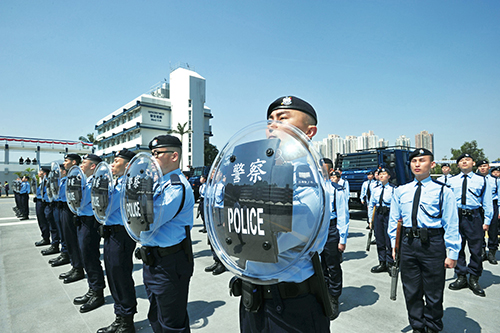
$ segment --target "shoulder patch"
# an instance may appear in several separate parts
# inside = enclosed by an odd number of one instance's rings
[[[317,185],[314,179],[312,172],[309,167],[308,165],[299,165],[295,170],[296,184],[294,185],[301,186],[313,186],[313,187]]]

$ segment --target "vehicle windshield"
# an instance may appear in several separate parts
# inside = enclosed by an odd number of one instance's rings
[[[366,154],[358,154],[351,156],[345,156],[342,161],[342,170],[357,169],[374,169],[378,167],[377,153],[368,153]]]

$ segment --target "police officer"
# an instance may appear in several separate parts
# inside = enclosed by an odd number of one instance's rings
[[[322,332],[330,332],[330,321],[317,299],[313,294],[310,285],[311,278],[314,274],[313,264],[311,258],[311,252],[305,252],[296,265],[296,273],[277,284],[266,285],[265,295],[259,310],[254,312],[247,311],[243,302],[243,296],[240,302],[240,331],[245,332],[307,331]],[[294,96],[286,96],[276,99],[267,109],[267,119],[293,125],[300,130],[310,139],[317,133],[317,117],[316,112],[310,104],[303,100]],[[321,229],[317,243],[318,248],[310,251],[322,251],[328,235],[325,229]],[[294,200],[307,199],[299,196],[307,194],[299,189],[294,191]],[[303,290],[293,295],[287,293],[286,290]],[[329,214],[325,214],[325,219],[329,219]],[[324,221],[326,229],[329,222]]]
[[[129,162],[136,154],[128,149],[123,149],[116,153],[111,168],[113,176],[117,177],[116,184],[111,195],[108,209],[109,215],[101,229],[101,235],[104,239],[104,261],[108,283],[114,302],[114,311],[116,318],[114,322],[107,327],[99,329],[97,333],[104,333],[117,332],[126,333],[135,332],[133,319],[134,315],[137,311],[137,303],[134,282],[132,277],[133,267],[133,262],[132,257],[135,249],[136,243],[128,234],[124,227],[120,207],[120,195],[123,188],[124,173]]]
[[[19,193],[20,201],[20,220],[28,220],[29,218],[29,194],[31,191],[29,180],[31,179],[27,176],[22,177],[22,182]]]
[[[376,185],[376,181],[374,179],[374,172],[370,170],[367,174],[367,180],[363,182],[360,195],[361,203],[367,208],[368,203],[370,200],[373,189]],[[368,224],[367,229],[370,229],[368,218],[367,217],[367,222]],[[367,212],[367,214],[372,214],[369,212]]]
[[[164,332],[169,331],[186,332],[190,330],[187,307],[189,283],[193,272],[193,266],[192,247],[190,239],[190,230],[193,225],[194,196],[189,183],[179,168],[181,159],[182,145],[178,138],[170,135],[161,135],[154,138],[148,145],[161,168],[163,175],[160,181],[160,185],[155,193],[154,206],[162,210],[162,214],[155,214],[162,217],[162,221],[154,221],[161,224],[154,235],[142,244],[146,251],[150,253],[149,258],[142,258],[145,262],[143,266],[143,278],[150,304],[148,318],[152,327],[155,332]]]
[[[475,162],[467,152],[458,157],[457,164],[462,173],[450,179],[450,184],[455,196],[457,204],[459,217],[459,228],[462,239],[462,244],[455,270],[458,279],[449,285],[450,290],[458,290],[468,287],[478,296],[484,297],[485,293],[478,281],[483,269],[481,255],[482,241],[484,236],[484,232],[487,231],[491,222],[493,212],[492,203],[492,193],[489,182],[484,178],[472,172]],[[465,250],[467,244],[470,252],[470,263],[466,267]],[[470,274],[468,283],[465,275]],[[481,208],[484,210],[484,220],[483,218]]]
[[[392,248],[387,230],[388,226],[391,201],[395,186],[389,183],[390,175],[390,171],[384,168],[379,169],[378,178],[380,185],[374,188],[373,194],[368,205],[368,212],[369,222],[373,225],[375,234],[379,264],[371,268],[371,273],[390,272],[390,268],[394,262],[392,256]],[[373,222],[371,211],[376,207]]]
[[[43,210],[45,218],[48,223],[50,231],[52,237],[52,241],[50,247],[46,249],[41,251],[42,255],[50,255],[59,253],[60,251],[59,247],[61,239],[56,223],[54,216],[54,207],[51,202],[47,192],[48,182],[48,175],[51,169],[47,167],[44,179],[42,183],[42,190]]]
[[[47,175],[48,171],[46,167],[41,167],[38,173],[39,179],[39,185],[36,191],[36,195],[34,199],[35,204],[35,208],[37,219],[41,234],[42,239],[34,244],[36,246],[43,246],[51,244],[50,237],[49,224],[45,217],[44,209],[45,207],[42,196],[44,179]]]
[[[389,226],[388,230],[393,248],[395,244],[398,219],[402,219],[401,262],[401,275],[409,321],[414,332],[437,332],[443,330],[443,294],[445,282],[445,268],[455,268],[461,241],[458,229],[458,219],[455,198],[451,190],[442,183],[431,179],[430,172],[435,165],[432,154],[429,150],[421,148],[411,153],[409,157],[411,170],[415,177],[413,181],[397,188],[394,193],[391,203]],[[445,250],[448,249],[448,257]]]
[[[198,211],[201,216],[202,221],[203,225],[203,228],[199,230],[199,232],[206,233],[207,233],[204,214],[204,200],[206,188],[206,177],[203,175],[200,176],[199,198]]]
[[[330,192],[330,203],[329,207],[330,215],[330,224],[328,232],[328,238],[321,256],[323,269],[325,274],[325,281],[328,287],[331,306],[333,314],[332,319],[338,318],[339,312],[339,305],[338,300],[342,292],[342,270],[341,266],[342,260],[342,255],[345,250],[349,224],[349,213],[345,198],[347,194],[345,188],[339,185],[341,175],[335,171],[332,181],[327,182]],[[325,164],[332,168],[333,164],[329,158],[323,158]]]
[[[61,178],[65,179],[66,171],[62,165],[60,165],[60,179],[57,179],[59,188],[59,192],[52,202],[53,208],[53,212],[55,223],[57,227],[58,233],[60,237],[61,251],[60,255],[56,258],[49,260],[49,264],[53,267],[56,267],[68,264],[70,263],[70,258],[65,237],[64,236],[62,221],[61,217],[62,213],[63,205],[66,204],[65,193],[61,193]]]
[[[499,215],[498,204],[498,179],[489,174],[490,167],[488,160],[483,160],[478,163],[478,167],[477,172],[482,176],[489,182],[492,192],[493,208],[493,212],[492,216],[491,223],[488,230],[488,254],[486,254],[486,243],[483,237],[482,252],[482,261],[488,260],[490,264],[496,265],[498,263],[495,257],[498,247],[498,219]]]
[[[103,290],[105,287],[104,276],[100,260],[100,235],[98,231],[97,222],[94,216],[91,204],[90,190],[95,169],[97,165],[103,160],[95,154],[88,154],[83,157],[80,168],[87,178],[82,193],[81,211],[78,215],[77,221],[78,227],[77,226],[78,241],[82,256],[82,258],[87,277],[89,288],[88,292],[82,296],[75,298],[73,302],[76,305],[81,305],[80,312],[83,313],[96,309],[104,304],[104,299]]]
[[[22,217],[21,201],[19,191],[21,186],[20,186],[22,182],[20,177],[17,177],[16,180],[13,181],[13,190],[15,201],[15,205],[13,208],[14,211],[17,217],[20,218]]]
[[[441,166],[441,170],[443,174],[443,175],[436,179],[439,181],[449,186],[449,179],[454,176],[450,174],[451,169],[449,163],[443,163]]]
[[[217,177],[216,179],[217,183],[212,188],[213,193],[212,194],[215,198],[215,208],[217,208],[217,214],[223,214],[225,186],[226,179],[224,175],[222,178]],[[217,255],[212,246],[208,238],[208,244],[209,244],[214,262],[212,265],[205,267],[205,272],[210,272],[214,275],[219,275],[223,273],[227,270]],[[219,216],[219,221],[222,221],[222,216]]]
[[[61,179],[60,184],[60,189],[59,193],[62,204],[61,207],[60,216],[62,229],[72,268],[68,271],[60,274],[59,278],[66,284],[78,281],[84,278],[84,268],[80,247],[78,241],[78,236],[76,222],[76,215],[72,212],[68,206],[66,197],[67,177],[65,174]],[[65,155],[62,169],[63,168],[66,173],[75,165],[79,165],[81,162],[81,157],[77,154],[72,153]]]

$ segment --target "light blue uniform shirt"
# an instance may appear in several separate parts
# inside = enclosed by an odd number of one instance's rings
[[[67,202],[66,193],[66,187],[67,177],[63,177],[60,179],[59,188],[59,194],[58,201],[65,202]]]
[[[375,187],[371,196],[371,198],[368,204],[368,217],[370,224],[372,221],[372,216],[373,208],[379,206],[380,197],[382,193],[382,189],[384,189],[382,204],[382,207],[390,207],[392,198],[395,188],[392,184],[388,183],[383,186],[381,182],[380,185]]]
[[[349,182],[346,180],[342,178],[341,177],[338,184],[344,187],[346,195],[345,198],[346,204],[348,207],[349,202],[350,192]]]
[[[450,174],[446,175],[443,174],[443,175],[438,178],[437,177],[437,181],[439,181],[447,185],[447,186],[451,186],[449,185],[450,179],[454,176]]]
[[[360,198],[365,202],[366,200],[367,204],[369,199],[367,197],[365,201],[365,196],[369,195],[368,194],[368,188],[370,188],[370,199],[373,193],[373,189],[376,185],[376,181],[374,179],[370,180],[367,180],[363,182],[361,189]]]
[[[81,208],[80,212],[77,216],[94,216],[93,211],[91,203],[91,188],[93,176],[92,174],[91,176],[86,178],[86,183],[82,189],[82,193]]]
[[[349,212],[348,207],[345,203],[345,198],[346,194],[345,189],[341,186],[330,181],[327,181],[327,185],[330,192],[330,220],[337,218],[337,229],[338,229],[340,238],[339,243],[342,244],[346,244],[348,232],[349,224]]]
[[[49,197],[48,199],[47,186],[47,180],[48,179],[44,178],[42,184],[42,198],[44,202],[50,202]]]
[[[206,183],[204,183],[200,185],[199,190],[200,197],[203,198],[205,197],[206,185]]]
[[[467,174],[467,187],[468,189],[466,199],[466,205],[461,205],[462,191],[463,179],[465,175],[462,173],[450,179],[450,184],[456,199],[456,203],[458,208],[471,210],[483,207],[484,211],[484,224],[490,225],[493,213],[493,206],[492,191],[490,187],[490,183],[483,177],[471,172]]]
[[[22,194],[29,194],[31,190],[30,185],[28,181],[24,181],[26,182],[22,182],[21,187],[19,193]]]
[[[193,227],[193,220],[194,196],[189,183],[186,178],[178,168],[162,176],[159,182],[160,183],[153,197],[154,203],[154,229],[149,231],[141,232],[141,239],[149,239],[146,243],[140,242],[145,246],[151,246],[168,247],[176,245],[186,238],[185,226]],[[182,203],[183,190],[180,185],[171,185],[170,175],[177,174],[184,187],[185,197],[183,208],[175,218],[174,217]]]
[[[498,179],[489,174],[485,177],[488,182],[489,182],[492,193],[492,200],[498,200],[498,188],[499,184],[498,183]]]
[[[281,282],[290,282],[299,283],[304,281],[313,275],[314,271],[311,258],[311,254],[315,252],[321,253],[327,240],[330,217],[326,204],[330,202],[330,192],[326,187],[325,180],[321,179],[325,194],[324,207],[320,206],[321,199],[318,196],[318,188],[307,186],[296,186],[296,172],[297,168],[302,165],[307,165],[307,159],[299,159],[291,163],[295,166],[294,167],[293,209],[292,224],[292,229],[295,233],[286,233],[278,235],[277,239],[279,251],[277,263],[264,263],[252,261],[247,261],[245,274],[251,277],[256,277],[252,272],[258,272],[261,274],[267,270],[280,273],[273,274],[268,274],[269,279]],[[307,243],[310,239],[304,239],[305,235],[309,235],[311,227],[309,224],[314,220],[318,212],[324,210],[322,223],[316,239],[309,249],[296,261],[294,265],[289,264],[298,257],[297,246]],[[289,268],[283,271],[287,267]]]
[[[37,186],[36,194],[36,198],[41,200],[42,198],[42,188],[43,182],[44,181],[40,180],[40,183],[38,187]]]
[[[118,178],[109,199],[108,215],[106,220],[105,225],[123,225],[123,221],[121,212],[120,208],[121,192],[123,188],[124,175]]]
[[[453,260],[457,260],[459,252],[461,248],[461,237],[459,232],[458,219],[458,212],[454,195],[451,189],[435,182],[429,177],[422,181],[421,195],[417,217],[418,228],[443,228],[445,232],[444,237],[445,245],[448,250],[448,257]],[[412,228],[412,218],[413,200],[417,187],[417,180],[413,181],[404,185],[400,186],[395,190],[391,203],[390,216],[388,229],[388,233],[391,240],[392,247],[395,246],[397,223],[399,219],[403,219],[403,227]],[[440,213],[440,203],[441,189],[442,191],[441,210],[442,214],[441,218],[437,217]],[[431,217],[424,212],[426,212],[435,217]]]

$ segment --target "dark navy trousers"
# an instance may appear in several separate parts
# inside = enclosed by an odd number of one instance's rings
[[[116,225],[110,233],[109,237],[104,238],[104,261],[107,279],[111,294],[114,300],[114,310],[115,314],[124,317],[134,315],[137,311],[137,304],[134,281],[132,277],[133,267],[133,255],[136,245],[135,241],[130,237],[123,226]]]
[[[392,255],[392,248],[389,236],[387,231],[388,227],[389,213],[385,214],[381,214],[376,210],[375,217],[373,223],[378,255],[378,260],[381,262],[386,262],[391,265],[394,261]]]
[[[44,211],[45,207],[45,203],[40,199],[37,199],[35,207],[36,209],[36,214],[38,223],[41,233],[42,238],[46,240],[50,240],[50,233],[49,224],[45,217],[45,213]]]
[[[488,231],[488,242],[487,246],[489,250],[497,250],[498,248],[499,243],[498,238],[498,212],[499,214],[498,205],[498,200],[494,200],[493,203],[493,215]],[[482,247],[484,248],[486,247],[486,243],[483,238],[483,243]]]
[[[29,215],[29,193],[19,194],[20,207],[21,213],[24,217],[28,217]]]
[[[426,326],[434,330],[439,331],[443,330],[442,316],[443,318],[443,294],[445,282],[445,273],[444,262],[446,258],[446,249],[442,233],[437,235],[429,236],[428,243],[422,243],[419,238],[409,238],[405,235],[402,240],[401,251],[401,277],[408,315],[410,324],[413,329],[424,329]]]
[[[143,277],[144,283],[150,304],[148,315],[149,320],[154,332],[190,332],[189,319],[187,310],[188,294],[190,279],[193,273],[193,263],[189,262],[187,256],[183,250],[163,257],[160,257],[156,251],[153,251],[155,259],[155,264],[150,266],[145,264],[143,266]]]
[[[61,252],[66,253],[68,252],[66,244],[62,227],[61,218],[60,220],[61,215],[60,202],[54,202],[53,205],[53,215],[58,234],[60,238],[61,250]]]
[[[78,233],[78,239],[83,261],[84,267],[87,274],[89,288],[93,290],[101,290],[105,288],[104,276],[100,259],[100,235],[97,228],[97,222],[94,216],[80,216],[79,219],[81,223],[77,229]]]
[[[75,224],[75,220],[76,216],[71,211],[68,206],[66,202],[63,202],[62,208],[60,212],[60,216],[61,224],[67,249],[70,259],[72,267],[77,268],[82,268],[84,267],[80,248],[78,238],[77,228]]]
[[[263,299],[260,309],[256,312],[247,312],[240,299],[239,315],[240,321],[240,331],[249,333],[258,332],[277,333],[300,332],[330,332],[330,322],[329,318],[325,316],[322,307],[314,295],[308,294],[293,298],[281,299],[277,286],[273,286],[270,292],[277,296],[272,299]]]
[[[339,232],[337,228],[337,219],[332,219],[330,222],[327,241],[321,255],[323,271],[324,271],[325,281],[328,287],[330,294],[335,297],[339,297],[342,292],[342,271],[341,267],[342,257],[342,253],[338,250],[339,240]]]
[[[459,229],[462,240],[461,248],[455,269],[456,275],[467,275],[467,273],[475,276],[480,277],[482,273],[483,267],[481,256],[482,243],[484,239],[483,220],[479,209],[474,209],[471,215],[463,215],[459,213]],[[470,261],[468,267],[466,263],[465,250],[465,246],[468,245],[470,254]]]
[[[60,242],[60,238],[57,227],[54,217],[54,209],[51,203],[45,202],[44,203],[44,209],[45,217],[49,225],[50,231],[52,237],[52,241],[51,243],[52,245],[56,245],[58,246]]]

